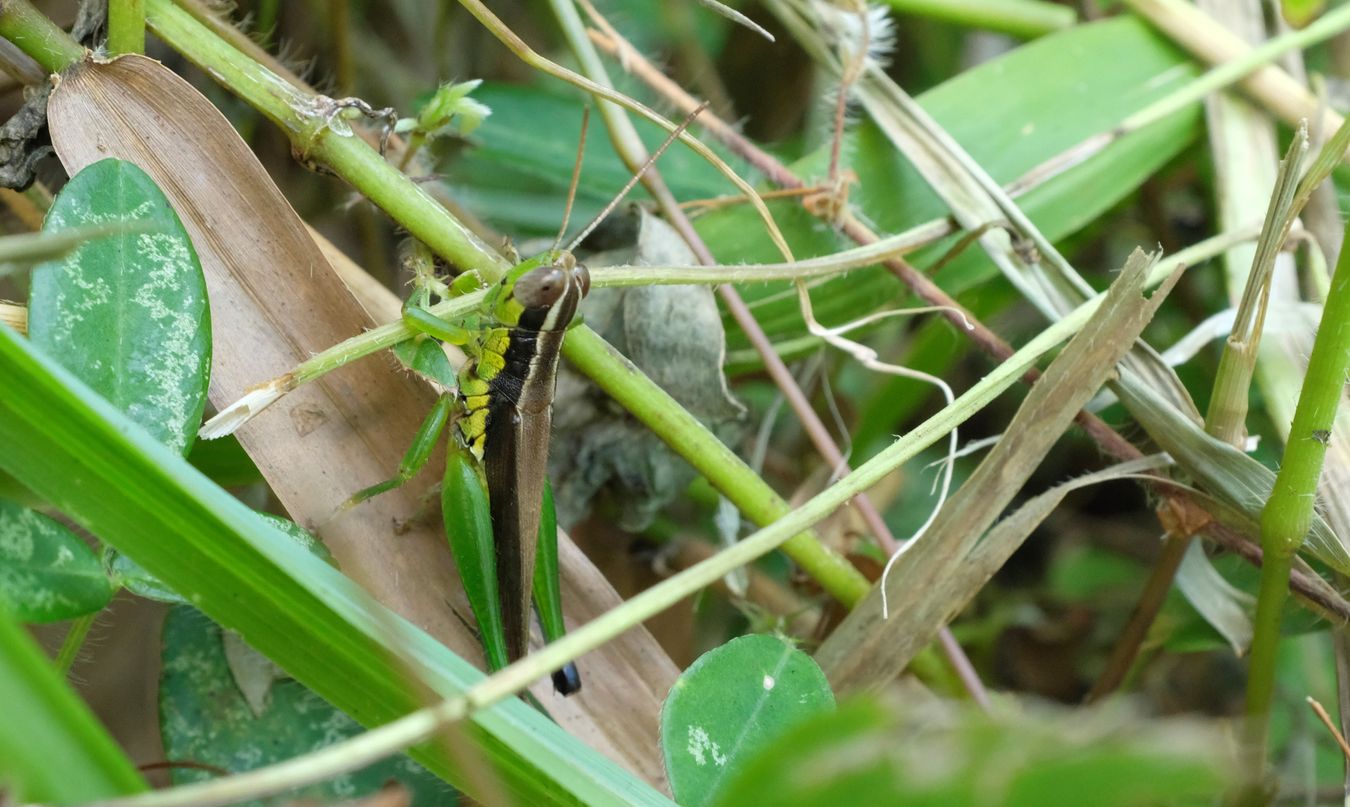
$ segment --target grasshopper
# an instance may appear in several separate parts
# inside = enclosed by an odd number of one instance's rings
[[[395,477],[356,493],[343,505],[344,509],[407,482],[424,466],[456,408],[442,491],[442,506],[448,540],[479,628],[489,666],[495,670],[526,655],[532,606],[537,608],[545,637],[552,642],[563,633],[557,562],[556,520],[545,474],[556,371],[564,336],[590,286],[588,270],[567,250],[555,248],[514,267],[489,289],[478,316],[454,326],[426,312],[429,292],[422,288],[403,309],[403,321],[414,331],[463,347],[470,360],[453,377],[435,367],[439,349],[433,341],[411,346],[402,355],[409,365],[457,391],[441,396],[419,430]],[[581,688],[575,666],[569,665],[552,676],[556,690],[566,696]],[[465,275],[449,288],[451,294],[471,288],[476,278]]]
[[[570,252],[613,210],[702,109],[701,105],[679,125],[619,192],[566,248],[559,248],[568,225],[566,213],[552,249],[516,265],[488,289],[478,309],[452,322],[430,312],[432,293],[445,299],[479,290],[481,283],[476,273],[465,273],[448,286],[423,273],[402,312],[402,322],[417,336],[391,345],[404,364],[453,392],[442,394],[418,431],[395,476],[354,494],[338,508],[339,512],[407,483],[424,467],[454,415],[441,498],[447,536],[479,630],[489,668],[497,670],[527,653],[530,612],[536,609],[546,641],[554,641],[564,633],[558,569],[556,522],[546,468],[556,370],[564,337],[590,287],[589,271]],[[255,389],[211,419],[199,432],[205,440],[227,435],[295,387],[317,376],[297,369]],[[581,688],[574,664],[552,674],[555,690],[566,696]],[[462,346],[470,359],[456,374],[437,342]],[[580,172],[580,148],[568,196],[569,214]],[[587,117],[583,117],[582,142],[584,148]]]

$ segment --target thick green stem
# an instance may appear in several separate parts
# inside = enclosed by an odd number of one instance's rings
[[[1071,7],[1041,0],[884,0],[898,12],[929,17],[961,25],[1006,33],[1017,37],[1030,39],[1072,26],[1076,21],[1076,14]]]
[[[767,526],[791,512],[792,508],[782,499],[737,456],[664,391],[652,383],[634,366],[592,330],[583,326],[570,331],[564,346],[564,356],[614,398],[624,402],[625,407],[700,471],[749,518],[762,526]],[[851,607],[867,593],[871,584],[845,559],[828,549],[809,533],[802,532],[787,540],[781,548],[837,600]]]
[[[1247,710],[1251,725],[1252,750],[1263,755],[1273,694],[1281,612],[1284,604],[1292,559],[1304,542],[1314,514],[1318,483],[1328,442],[1350,368],[1350,249],[1342,248],[1311,353],[1306,374],[1278,475],[1270,498],[1262,512],[1260,522],[1262,548],[1265,552],[1247,691]]]
[[[349,112],[332,99],[298,89],[230,45],[169,0],[146,0],[147,22],[156,35],[283,129],[302,158],[330,167],[381,208],[419,240],[461,269],[479,271],[487,280],[499,277],[508,264],[426,193],[353,132],[342,117]]]
[[[1257,767],[1264,764],[1268,718],[1274,691],[1274,677],[1280,634],[1281,616],[1285,602],[1294,553],[1275,553],[1267,549],[1263,554],[1254,624],[1254,635],[1249,658],[1249,672],[1246,707],[1250,722],[1250,758]]]
[[[34,59],[48,72],[55,73],[84,57],[84,49],[63,30],[43,14],[35,9],[28,0],[4,0],[0,5],[0,37],[9,40]]]
[[[108,50],[113,54],[145,53],[145,0],[111,0],[108,9]]]

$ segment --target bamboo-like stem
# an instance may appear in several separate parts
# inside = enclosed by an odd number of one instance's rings
[[[727,494],[750,519],[759,524],[773,524],[792,512],[792,508],[758,477],[741,471],[747,467],[735,454],[700,425],[696,419],[658,387],[640,383],[641,372],[591,330],[575,329],[564,343],[563,355],[611,396],[624,401],[627,410],[649,427],[672,438],[668,443],[681,457],[704,456],[710,461],[697,464],[713,486]],[[784,552],[844,604],[851,607],[867,593],[871,585],[842,556],[828,551],[808,532],[792,535],[783,545]],[[620,365],[622,372],[611,372],[594,358],[608,353],[611,363]]]
[[[1270,200],[1262,234],[1235,318],[1234,326],[1225,343],[1205,420],[1205,430],[1215,438],[1239,446],[1245,437],[1250,388],[1256,365],[1276,257],[1280,254],[1298,211],[1293,205],[1303,159],[1308,147],[1307,127],[1300,127],[1281,165]]]
[[[960,25],[995,31],[1026,39],[1034,38],[1070,27],[1076,22],[1076,14],[1072,7],[1039,0],[885,0],[886,4],[901,13],[923,16]]]
[[[1322,26],[1343,30],[1344,20],[1350,9],[1344,6],[1331,10],[1306,28],[1272,39],[1260,48],[1253,49],[1241,38],[1202,11],[1184,0],[1126,0],[1126,5],[1199,59],[1210,64],[1240,62],[1290,36],[1304,34]],[[1243,78],[1241,85],[1246,94],[1286,125],[1297,127],[1302,120],[1310,120],[1313,131],[1331,132],[1341,126],[1343,117],[1320,103],[1303,84],[1275,65],[1266,64]]]
[[[169,0],[147,0],[147,22],[155,34],[279,126],[290,138],[296,150],[303,158],[329,166],[435,252],[465,270],[477,270],[488,280],[498,279],[509,265],[420,188],[353,133],[342,117],[344,110],[328,98],[304,91],[245,56]]]
[[[1264,555],[1248,678],[1247,713],[1251,723],[1250,746],[1254,759],[1264,759],[1268,721],[1274,691],[1276,655],[1280,638],[1280,617],[1287,594],[1291,565],[1309,530],[1317,500],[1317,487],[1327,446],[1350,369],[1350,250],[1342,248],[1312,350],[1281,465],[1270,497],[1260,517],[1261,541]]]
[[[143,54],[145,50],[145,7],[144,0],[110,0],[108,7],[108,49],[113,55],[128,54]]]
[[[63,30],[35,8],[28,0],[3,0],[0,4],[0,36],[12,42],[35,60],[47,73],[55,73],[83,57],[85,49],[76,42]]]

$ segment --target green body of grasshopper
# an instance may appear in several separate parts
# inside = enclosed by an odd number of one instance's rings
[[[546,473],[552,402],[558,361],[564,335],[589,287],[589,272],[566,251],[554,250],[513,267],[488,293],[481,314],[461,327],[453,327],[415,305],[405,308],[404,319],[413,329],[464,347],[471,359],[457,375],[459,414],[450,447],[442,495],[447,534],[480,630],[489,666],[497,668],[526,654],[532,605],[537,605],[545,635],[551,641],[562,633],[555,522]],[[426,462],[450,414],[450,400],[444,396],[424,423],[395,478],[354,495],[349,505],[404,483]],[[554,673],[555,688],[567,695],[581,686],[574,667]]]

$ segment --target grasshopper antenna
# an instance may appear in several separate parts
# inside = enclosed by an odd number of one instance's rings
[[[670,146],[692,123],[702,111],[708,107],[709,102],[705,101],[696,108],[676,127],[671,131],[660,147],[653,152],[639,169],[629,180],[620,191],[606,206],[567,246],[565,250],[570,251],[590,235],[603,219],[611,213]]]
[[[579,179],[584,158],[584,152],[587,136],[590,113],[590,106],[583,108],[583,116],[581,126],[578,149],[571,178],[564,212],[561,225],[552,247],[552,251],[557,251],[567,231],[579,183]]]

